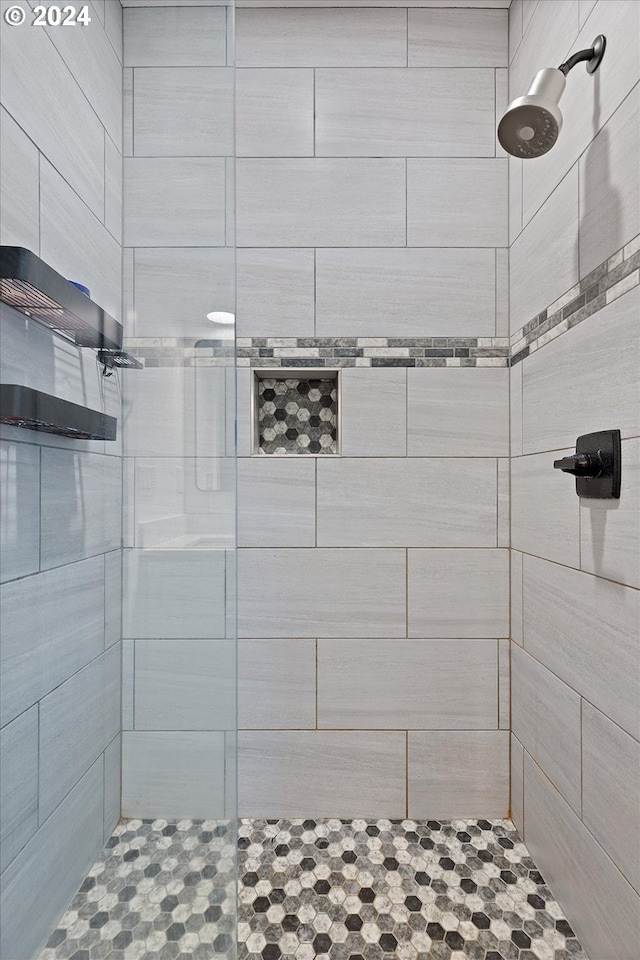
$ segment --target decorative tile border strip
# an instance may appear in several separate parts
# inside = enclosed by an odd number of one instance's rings
[[[511,337],[510,365],[514,366],[541,347],[555,339],[618,298],[640,284],[640,235],[602,263],[546,309],[527,323]]]
[[[452,337],[404,338],[307,337],[303,338],[237,338],[237,365],[241,367],[267,368],[406,367],[507,367],[509,362],[509,338],[474,338]],[[130,338],[125,341],[125,349],[144,362],[145,367],[174,366],[226,366],[232,363],[234,355],[233,343],[228,340],[196,340],[192,338]]]

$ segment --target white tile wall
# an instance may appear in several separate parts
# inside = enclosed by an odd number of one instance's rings
[[[97,557],[4,584],[1,589],[3,617],[3,627],[0,639],[2,706],[2,726],[47,694],[62,682],[101,653],[104,648],[104,559]]]
[[[512,657],[512,731],[528,753],[539,765],[576,812],[580,815],[582,798],[581,759],[581,697],[526,652],[513,644]]]
[[[510,742],[510,778],[511,790],[510,815],[521,836],[524,836],[524,773],[523,769],[524,761],[524,749],[515,736],[511,733]]]
[[[509,808],[509,731],[490,730],[486,731],[442,731],[408,732],[408,816],[415,818],[441,818],[505,817]],[[491,775],[479,776],[478,771],[491,771]]]
[[[40,547],[40,449],[33,445],[2,440],[0,444],[0,476],[3,494],[0,504],[0,579],[4,581],[22,577],[39,570]]]
[[[269,458],[256,457],[240,459],[238,463],[238,545],[242,547],[303,547],[314,546],[316,542],[316,511],[315,458],[295,457]]]
[[[511,526],[512,545],[514,549],[578,568],[580,564],[580,500],[576,495],[574,478],[553,468],[554,460],[573,454],[573,448],[511,459],[511,472],[512,521]]]
[[[420,550],[413,549],[408,552],[408,629],[410,637],[493,638],[506,637],[509,629],[508,608],[508,554],[507,550],[457,549]]]
[[[141,817],[181,819],[186,817],[204,819],[224,817],[224,777],[219,776],[224,767],[224,734],[220,732],[186,731],[125,731],[122,736],[122,762],[123,766],[122,813],[124,817]]]
[[[242,157],[261,157],[314,156],[314,71],[310,69],[288,69],[261,69],[239,70],[236,75],[236,155]]]
[[[524,648],[593,704],[635,737],[640,730],[640,637],[637,626],[640,621],[640,594],[630,588],[536,558],[524,556]]]
[[[494,101],[494,71],[487,69],[359,69],[351,67],[343,70],[316,70],[316,152],[318,156],[411,157],[438,156],[488,157],[496,155],[493,125]]]
[[[407,167],[407,241],[410,246],[473,247],[499,247],[508,245],[508,163],[506,159],[459,159],[447,157],[446,159],[409,159]]]
[[[277,729],[313,728],[316,724],[316,641],[311,639],[241,639],[238,644],[238,728]]]
[[[403,368],[346,368],[342,371],[341,386],[341,452],[343,457],[393,457],[406,456],[407,450],[407,373]]]
[[[346,636],[383,637],[404,636],[406,632],[405,615],[405,550],[332,549],[240,549],[238,555],[239,596],[239,636],[244,637],[341,637]]]
[[[38,707],[35,705],[5,726],[0,732],[0,868],[2,872],[26,844],[38,828]]]
[[[408,64],[412,67],[487,67],[506,66],[508,62],[508,13],[502,10],[443,9],[408,9]]]
[[[314,335],[315,295],[315,262],[314,251],[310,249],[247,249],[237,249],[237,336],[242,337],[310,337]]]
[[[236,166],[237,190],[237,246],[402,246],[405,242],[405,162],[399,159],[338,158],[334,159],[238,159]]]
[[[640,539],[637,534],[640,527],[640,440],[625,440],[622,444],[622,456],[623,484],[619,501],[580,499],[581,569],[637,588],[640,588]]]
[[[201,247],[225,246],[225,158],[196,157],[182,158],[136,158],[125,159],[125,221],[124,244],[133,247]]]
[[[119,733],[104,752],[104,824],[103,836],[105,845],[120,819],[121,793],[121,737]]]
[[[584,822],[594,836],[602,845],[634,888],[640,893],[640,823],[637,813],[637,798],[640,792],[640,744],[585,700],[582,707],[583,780],[582,793]]]
[[[509,449],[509,411],[508,396],[509,372],[505,369],[459,368],[415,368],[407,371],[408,383],[407,416],[408,420],[408,452],[410,456],[472,457],[507,456]]]
[[[313,817],[339,815],[349,817],[404,817],[406,808],[405,769],[406,733],[398,731],[240,731],[238,738],[239,754],[239,816]]]
[[[385,459],[319,459],[317,491],[317,546],[382,547],[411,547],[494,546],[496,541],[496,460],[478,458],[474,460],[389,458]],[[474,491],[473,499],[468,498],[471,487]]]
[[[369,66],[404,66],[406,62],[407,28],[405,11],[389,9],[358,10],[345,8],[319,9],[295,9],[238,9],[236,31],[236,63],[238,67]]]
[[[616,960],[629,955],[629,945],[637,942],[637,934],[640,923],[640,902],[636,893],[607,854],[541,771],[525,753],[525,840],[533,858],[544,871],[545,880],[562,898],[563,907],[582,942],[588,944],[589,954],[602,960]]]
[[[495,331],[495,256],[493,250],[388,249],[318,249],[316,256],[316,331],[319,336],[395,336],[402,337],[443,336],[493,336]],[[455,301],[451,297],[452,287],[457,291]],[[380,163],[397,163],[390,159]],[[334,233],[338,243],[344,242]]]
[[[0,224],[0,240],[3,245],[20,245],[38,253],[40,240],[39,231],[39,206],[38,202],[39,180],[39,157],[37,148],[4,108],[0,108],[0,201],[2,209]]]
[[[178,4],[161,8],[129,7],[124,12],[124,65],[137,67],[224,66],[226,62],[226,11],[221,8],[208,7],[200,8]]]
[[[497,643],[490,640],[417,640],[327,639],[318,641],[318,726],[325,728],[396,729],[400,727],[411,729],[494,729],[498,720],[496,707],[498,679]]]
[[[233,112],[233,70],[225,67],[174,67],[165,66],[135,69],[133,107],[135,120],[134,139],[134,156],[172,156],[199,157],[232,156],[234,131]]]

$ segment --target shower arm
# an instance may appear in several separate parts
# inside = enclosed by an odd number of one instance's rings
[[[603,35],[599,35],[595,40],[591,48],[582,50],[574,54],[557,68],[566,76],[580,62],[587,62],[587,72],[591,74],[598,68],[604,54],[606,44],[606,40]]]

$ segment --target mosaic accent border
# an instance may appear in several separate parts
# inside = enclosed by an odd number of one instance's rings
[[[510,346],[510,365],[514,366],[541,347],[555,339],[618,298],[640,284],[640,235],[598,266],[557,300],[512,335]]]

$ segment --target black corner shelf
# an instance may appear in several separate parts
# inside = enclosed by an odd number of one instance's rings
[[[76,287],[28,249],[2,245],[0,249],[0,300],[57,333],[73,341],[76,345],[95,349],[121,351],[123,341],[123,326]]]
[[[117,419],[111,416],[21,385],[9,384],[0,384],[0,422],[40,432],[60,435],[75,439],[103,440],[112,441],[116,439],[117,431]]]

